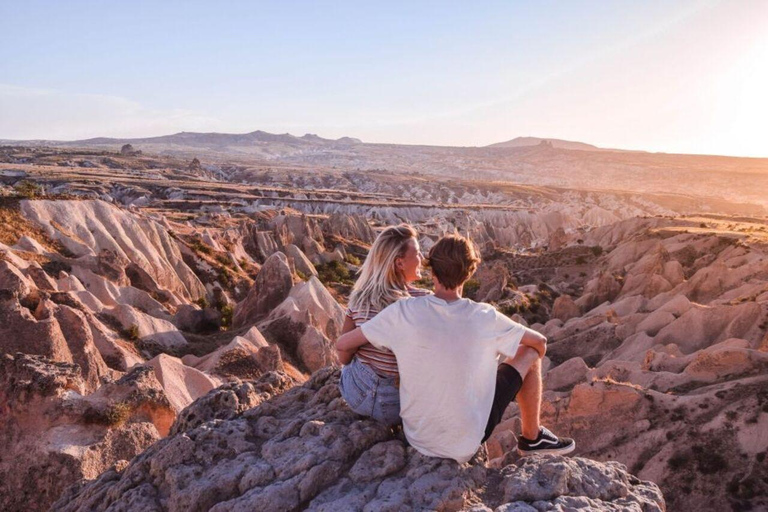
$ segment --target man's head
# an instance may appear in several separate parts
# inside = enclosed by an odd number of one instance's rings
[[[432,270],[433,277],[445,288],[451,290],[462,286],[472,275],[481,261],[472,244],[468,239],[458,235],[450,235],[442,238],[430,249],[428,257],[428,265]]]

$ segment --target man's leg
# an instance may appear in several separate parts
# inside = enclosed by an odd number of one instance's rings
[[[523,379],[523,383],[516,397],[520,411],[522,427],[522,434],[525,438],[536,439],[539,434],[540,426],[540,416],[542,393],[541,359],[537,351],[530,347],[520,346],[514,358],[508,358],[503,362],[515,368]]]

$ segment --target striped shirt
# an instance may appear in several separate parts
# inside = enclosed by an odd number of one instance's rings
[[[379,376],[386,377],[396,377],[399,375],[397,361],[393,352],[387,349],[378,348],[368,343],[360,347],[356,355],[360,361],[373,369]],[[353,320],[356,327],[359,327],[371,319],[378,314],[380,310],[371,308],[366,316],[364,312],[347,308],[346,312],[346,316]],[[431,294],[432,292],[428,290],[419,288],[408,287],[407,292],[412,297],[419,297]]]

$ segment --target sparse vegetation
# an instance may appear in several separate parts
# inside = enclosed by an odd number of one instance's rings
[[[228,304],[223,304],[219,309],[222,316],[221,319],[221,327],[226,330],[232,325],[232,321],[234,312],[234,308]]]
[[[127,328],[124,332],[124,336],[129,340],[134,341],[139,341],[140,337],[138,325],[133,324]]]
[[[463,295],[468,298],[473,299],[480,287],[480,283],[477,279],[471,278],[464,284],[463,291]]]
[[[327,285],[329,284],[338,283],[350,285],[354,284],[350,271],[343,262],[337,261],[332,261],[325,264],[315,265],[318,272],[318,277],[322,283]]]
[[[86,423],[95,424],[111,427],[116,427],[125,423],[131,415],[132,409],[129,403],[123,402],[113,402],[104,408],[90,407],[83,413],[83,419]]]
[[[24,198],[29,199],[35,198],[43,195],[43,191],[42,187],[38,184],[28,180],[22,180],[14,185],[14,189],[17,195]]]
[[[348,253],[346,256],[345,260],[346,262],[356,266],[360,266],[362,264],[362,260],[354,254]]]

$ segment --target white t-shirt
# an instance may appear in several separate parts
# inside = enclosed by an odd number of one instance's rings
[[[392,350],[397,358],[400,375],[401,414],[405,435],[412,446],[425,455],[453,459],[462,462],[468,461],[478,449],[488,421],[495,391],[498,355],[514,356],[526,329],[500,313],[491,305],[462,299],[449,303],[432,295],[398,300],[360,327],[363,333],[372,345]]]

